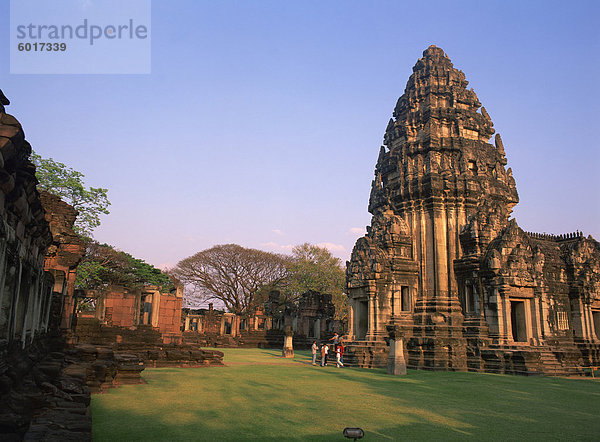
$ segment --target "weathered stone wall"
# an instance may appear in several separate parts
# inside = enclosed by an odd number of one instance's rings
[[[0,93],[0,285],[0,357],[4,355],[11,345],[23,347],[32,343],[37,335],[47,330],[50,316],[50,294],[49,279],[44,277],[43,270],[44,257],[51,240],[51,236],[36,186],[35,168],[29,159],[31,147],[26,140],[20,123],[13,117],[5,112],[4,106],[8,104],[8,100]]]
[[[152,326],[164,334],[180,334],[181,321],[182,290],[177,289],[175,293],[162,293],[159,287],[150,286],[139,289],[129,289],[118,286],[110,286],[103,290],[89,290],[84,295],[87,299],[95,299],[95,312],[80,312],[81,317],[92,315],[106,326],[127,327],[136,327],[142,325]]]
[[[111,287],[106,293],[104,297],[104,313],[99,314],[104,317],[105,323],[110,326],[131,327],[138,324],[140,306],[139,293],[129,291],[126,289],[118,287]]]
[[[173,293],[162,293],[159,287],[149,286],[139,289],[130,290],[123,287],[109,286],[105,290],[85,292],[86,297],[95,299],[97,309],[93,312],[82,312],[78,317],[75,333],[80,344],[85,344],[96,350],[99,355],[103,355],[107,352],[114,353],[115,358],[141,362],[125,363],[129,374],[123,378],[131,382],[139,378],[139,372],[146,366],[175,366],[196,367],[210,365],[222,365],[223,354],[219,352],[201,350],[202,342],[182,342],[181,324],[182,320],[182,290],[178,289]],[[122,377],[117,374],[115,378],[106,384],[122,382]]]
[[[181,330],[181,318],[182,298],[177,296],[174,294],[161,294],[160,299],[160,313],[158,323],[158,329],[163,333],[180,334]]]
[[[45,218],[49,225],[52,236],[52,242],[47,251],[44,263],[44,270],[53,276],[54,280],[53,291],[53,301],[55,308],[60,314],[60,329],[65,330],[71,330],[75,311],[75,299],[74,295],[75,287],[76,269],[85,251],[83,240],[74,232],[73,227],[78,212],[71,206],[63,201],[57,196],[42,190],[40,194],[40,200],[45,212]]]
[[[64,342],[59,333],[60,324],[68,328],[71,321],[74,269],[81,256],[78,243],[74,237],[71,228],[74,218],[74,210],[48,194],[40,195],[36,189],[35,169],[29,158],[32,149],[24,137],[23,129],[16,119],[4,112],[8,102],[0,90],[0,386],[0,440],[91,440],[91,419],[88,409],[90,394],[83,380],[66,373],[72,361],[65,353]]]

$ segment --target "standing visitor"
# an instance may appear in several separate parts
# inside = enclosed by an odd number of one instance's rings
[[[340,339],[339,351],[340,349],[340,360],[343,367],[343,361],[344,347],[342,342]]]
[[[325,366],[327,362],[327,360],[328,346],[325,344],[323,344],[321,348],[321,366]]]
[[[333,337],[329,339],[329,341],[333,341],[333,345],[336,349],[339,342],[339,338],[340,340],[338,333],[336,332]]]
[[[318,347],[316,340],[315,342],[314,340],[311,348],[312,350],[312,364],[313,366],[316,365],[316,359]]]

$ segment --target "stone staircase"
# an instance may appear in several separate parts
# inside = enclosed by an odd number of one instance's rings
[[[377,341],[357,341],[346,344],[344,355],[344,365],[351,367],[376,368],[385,368],[387,364],[387,360],[389,349],[385,342]]]
[[[552,347],[532,347],[513,345],[492,345],[481,351],[481,355],[484,365],[485,372],[506,374],[523,375],[569,376],[581,374],[582,370],[578,358],[578,352],[562,348],[558,350]]]

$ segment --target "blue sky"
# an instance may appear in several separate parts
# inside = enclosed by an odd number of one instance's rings
[[[152,73],[148,75],[10,75],[9,62],[9,0],[0,0],[0,87],[13,102],[7,109],[23,123],[27,138],[39,154],[61,161],[84,173],[89,185],[107,187],[113,206],[94,236],[153,264],[165,266],[213,245],[232,242],[269,251],[288,252],[293,245],[305,242],[324,244],[345,261],[370,218],[367,206],[373,172],[385,127],[417,59],[431,43],[443,48],[473,87],[501,134],[521,199],[513,214],[523,229],[554,234],[580,230],[600,240],[600,149],[597,132],[600,125],[600,57],[600,2],[502,1],[403,2],[399,1],[152,1]]]

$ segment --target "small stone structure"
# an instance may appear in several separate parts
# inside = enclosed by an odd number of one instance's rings
[[[181,308],[183,296],[183,287],[177,287],[173,293],[162,291],[160,287],[154,286],[146,286],[140,289],[129,289],[118,286],[110,286],[100,291],[89,290],[85,292],[84,297],[95,301],[95,312],[79,312],[79,320],[94,318],[107,327],[115,326],[122,327],[150,326],[158,330],[161,334],[161,338],[164,343],[179,343],[181,339],[180,329],[181,317]]]
[[[580,233],[557,236],[524,232],[510,216],[512,208],[518,203],[516,184],[507,162],[503,141],[498,133],[490,144],[494,129],[490,116],[468,84],[463,73],[455,68],[441,49],[431,45],[418,61],[388,124],[375,169],[369,204],[372,221],[366,235],[357,241],[347,266],[347,291],[351,308],[349,334],[352,341],[344,357],[348,363],[366,367],[385,366],[388,352],[385,340],[387,326],[399,327],[404,337],[409,367],[437,370],[465,370],[528,374],[568,374],[580,372],[580,367],[600,364],[600,244],[591,237],[586,238]]]

